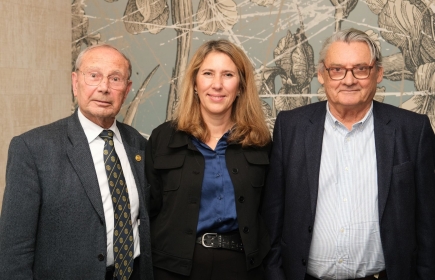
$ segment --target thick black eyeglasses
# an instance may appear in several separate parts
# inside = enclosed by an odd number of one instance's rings
[[[340,80],[344,79],[347,74],[348,71],[351,71],[353,76],[357,79],[361,80],[364,79],[368,78],[370,75],[371,70],[374,66],[375,65],[369,66],[357,66],[352,68],[334,67],[327,68],[323,61],[323,64],[327,73],[328,71],[329,77],[333,80]]]

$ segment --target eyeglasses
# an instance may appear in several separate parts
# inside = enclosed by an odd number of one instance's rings
[[[90,71],[84,72],[80,70],[79,71],[83,74],[85,83],[90,86],[97,86],[101,83],[104,78],[104,75],[97,71]],[[113,74],[108,76],[107,75],[108,82],[108,86],[113,89],[116,90],[123,90],[126,84],[126,81],[121,75],[117,74]]]
[[[368,78],[370,75],[371,70],[374,66],[375,65],[369,66],[359,66],[351,68],[335,67],[333,67],[327,68],[323,61],[323,64],[325,68],[325,69],[328,73],[330,78],[333,80],[340,80],[344,79],[347,74],[348,71],[351,71],[353,76],[357,79],[360,80]]]

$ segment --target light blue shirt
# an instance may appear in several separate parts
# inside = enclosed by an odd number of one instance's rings
[[[353,125],[350,131],[333,116],[329,110],[329,104],[327,104],[327,113],[325,121],[318,190],[317,206],[313,234],[308,263],[307,273],[321,279],[348,279],[359,278],[375,274],[385,269],[385,264],[380,235],[378,204],[377,166],[375,145],[373,115],[373,104],[363,119]]]

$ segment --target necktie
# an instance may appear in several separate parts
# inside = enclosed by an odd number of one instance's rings
[[[133,237],[129,198],[128,191],[123,172],[120,160],[115,150],[113,139],[113,131],[104,129],[100,136],[105,141],[104,152],[104,157],[105,167],[112,199],[114,214],[114,231],[113,240],[114,262],[115,270],[114,275],[114,279],[128,280],[133,270],[133,253],[134,249],[133,244]]]

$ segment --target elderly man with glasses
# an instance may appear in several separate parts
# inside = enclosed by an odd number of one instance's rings
[[[327,100],[278,114],[274,130],[274,142],[270,163],[270,171],[265,189],[262,212],[271,236],[271,250],[266,261],[267,279],[274,280],[358,279],[423,280],[435,279],[435,137],[428,117],[374,101],[377,85],[383,78],[382,58],[379,47],[366,33],[355,29],[339,31],[326,40],[321,51],[318,66],[318,79],[325,89]]]
[[[148,212],[146,202],[149,198],[149,190],[145,176],[144,158],[146,141],[134,128],[116,121],[116,117],[132,86],[130,60],[113,46],[104,44],[88,47],[79,54],[72,77],[72,88],[78,103],[78,108],[73,115],[48,125],[34,129],[12,139],[10,146],[6,174],[6,185],[0,223],[0,279],[37,279],[52,280],[69,279],[144,280],[153,279]]]

